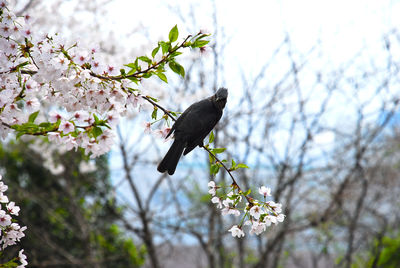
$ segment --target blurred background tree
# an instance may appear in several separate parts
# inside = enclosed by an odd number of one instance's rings
[[[29,142],[18,141],[9,143],[0,147],[0,165],[9,187],[9,191],[15,201],[21,208],[20,222],[29,227],[20,245],[30,252],[30,267],[138,267],[143,264],[146,252],[144,247],[136,247],[131,239],[123,233],[117,223],[118,217],[124,210],[116,204],[111,186],[107,156],[98,157],[90,166],[81,151],[52,155],[55,163],[63,165],[65,169],[54,174],[43,166],[44,158],[40,153],[29,148]]]

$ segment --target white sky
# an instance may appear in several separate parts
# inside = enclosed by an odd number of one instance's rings
[[[307,51],[320,38],[326,52],[332,55],[332,58],[338,61],[344,61],[356,53],[362,47],[378,46],[383,33],[396,26],[400,26],[400,1],[372,0],[361,0],[357,1],[345,0],[328,1],[324,0],[267,0],[238,1],[226,0],[215,0],[218,13],[218,23],[223,26],[228,35],[233,37],[229,48],[233,55],[241,62],[245,60],[249,62],[253,56],[267,55],[272,52],[284,37],[284,32],[289,32],[295,47],[301,51]],[[171,27],[177,23],[182,32],[185,26],[176,15],[171,13],[167,6],[178,6],[184,10],[189,11],[188,6],[192,4],[195,8],[196,21],[199,26],[206,29],[213,29],[212,6],[206,1],[164,1],[160,0],[140,1],[132,1],[116,0],[111,6],[115,25],[124,25],[129,27],[133,21],[141,21],[155,39],[166,35]],[[254,61],[257,66],[257,56]]]

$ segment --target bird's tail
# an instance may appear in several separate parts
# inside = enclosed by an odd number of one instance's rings
[[[184,142],[175,140],[174,141],[167,153],[163,159],[160,163],[157,168],[158,171],[162,173],[166,171],[168,171],[169,176],[174,174],[174,173],[179,160],[185,147],[185,146]]]

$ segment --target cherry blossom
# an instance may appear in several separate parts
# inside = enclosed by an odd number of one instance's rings
[[[249,232],[250,234],[254,234],[258,235],[265,231],[267,227],[268,226],[272,224],[269,221],[268,223],[259,221],[253,221],[252,224],[251,228]]]
[[[74,131],[75,127],[74,126],[70,121],[62,120],[59,127],[59,131],[63,132],[65,134],[69,133],[73,131]]]
[[[216,196],[214,196],[211,200],[212,203],[216,203],[217,204],[217,208],[222,209],[223,207],[222,203],[220,198]]]
[[[213,196],[216,194],[216,191],[218,188],[215,183],[214,181],[210,181],[208,184],[208,188],[209,186],[210,188],[208,192],[210,194]]]
[[[149,134],[152,132],[151,125],[151,123],[149,122],[145,122],[143,123],[144,129],[144,133]]]
[[[11,216],[7,214],[6,213],[4,210],[0,210],[0,226],[7,226],[11,224]]]
[[[265,197],[270,196],[271,196],[271,188],[263,186],[262,185],[259,189],[259,193]]]
[[[16,206],[14,201],[8,202],[8,198],[5,194],[8,188],[8,186],[4,184],[2,180],[2,176],[0,174],[0,192],[3,197],[1,201],[2,203],[6,203],[6,210],[3,210],[0,205],[0,246],[2,250],[3,250],[9,246],[14,245],[24,237],[24,231],[28,228],[22,227],[13,219],[11,215],[19,216],[20,206]],[[26,261],[26,257],[25,256],[25,262],[20,261],[23,265]]]
[[[245,235],[243,231],[239,226],[236,225],[232,226],[229,230],[229,232],[231,232],[233,237],[237,237],[236,236],[239,238],[244,236]]]
[[[6,205],[8,213],[10,213],[10,214],[18,216],[19,215],[20,207],[15,205],[15,202],[10,202]]]
[[[242,224],[233,226],[229,231],[230,231],[233,237],[240,237],[244,236],[244,231],[242,230],[242,226],[250,226],[249,233],[259,235],[267,230],[267,227],[271,226],[272,223],[277,224],[284,221],[285,215],[281,213],[282,209],[282,205],[273,201],[265,201],[263,202],[249,197],[239,189],[237,185],[233,184],[230,186],[231,190],[226,194],[221,194],[217,195],[216,189],[223,188],[219,186],[213,181],[208,182],[209,193],[213,195],[211,202],[216,204],[222,215],[234,215],[238,217],[242,215]],[[261,185],[259,188],[259,193],[265,197],[270,195],[271,189]],[[246,198],[247,202],[244,207],[240,207],[243,198]],[[242,210],[244,214],[241,213]]]
[[[22,264],[16,267],[18,268],[22,268],[24,267],[29,263],[25,260],[27,259],[26,255],[23,254],[24,250],[23,249],[19,251],[18,258],[21,263]]]
[[[225,216],[226,215],[231,215],[229,214],[236,216],[240,216],[240,211],[238,209],[231,207],[225,207],[221,210],[221,214]]]
[[[261,208],[259,206],[255,205],[251,207],[250,212],[249,210],[251,217],[252,215],[255,219],[259,219],[262,212]]]

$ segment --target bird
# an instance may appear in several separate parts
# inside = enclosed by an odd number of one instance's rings
[[[226,88],[221,87],[214,95],[192,104],[181,114],[172,127],[166,138],[167,139],[174,132],[174,140],[170,148],[156,169],[162,173],[167,171],[169,175],[173,175],[175,173],[176,167],[182,154],[185,155],[192,151],[197,146],[203,146],[203,140],[208,135],[218,122],[222,116],[224,108],[227,102],[228,92]]]

